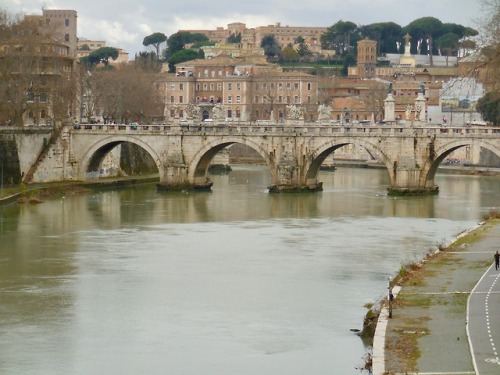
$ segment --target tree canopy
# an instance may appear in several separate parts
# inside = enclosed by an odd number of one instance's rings
[[[291,46],[287,46],[282,49],[279,56],[281,61],[288,62],[298,62],[300,57],[298,52]]]
[[[209,41],[208,37],[200,33],[192,33],[185,31],[180,31],[173,34],[167,39],[167,43],[168,47],[165,54],[165,58],[168,59],[172,56],[177,52],[185,48],[185,45],[188,44],[200,42],[205,42]]]
[[[322,48],[324,49],[335,50],[337,55],[342,55],[348,52],[352,49],[356,42],[360,39],[357,25],[353,22],[341,20],[328,28],[326,32],[321,35],[320,39]]]
[[[261,46],[264,50],[265,55],[268,57],[274,57],[278,56],[281,50],[280,46],[274,35],[269,34],[263,37],[261,42]]]
[[[491,122],[495,125],[500,125],[500,96],[496,95],[497,94],[493,92],[489,92],[477,101],[476,107],[477,111],[481,114],[484,120]]]
[[[160,45],[168,40],[165,34],[158,32],[152,34],[145,37],[143,41],[143,45],[147,47],[151,45],[155,47],[156,51],[156,54],[159,58],[160,54]]]
[[[227,43],[241,43],[241,33],[236,33],[238,34],[231,34],[227,39]]]
[[[175,53],[168,59],[169,69],[170,73],[175,71],[175,65],[182,62],[187,61],[193,60],[198,58],[202,59],[204,58],[204,54],[202,50],[197,51],[193,49],[185,49],[178,51]]]
[[[106,69],[109,65],[109,59],[116,60],[118,57],[119,53],[118,49],[111,47],[101,47],[93,52],[86,56],[81,58],[82,62],[86,63],[91,66],[95,66],[99,64],[99,63],[103,63]]]

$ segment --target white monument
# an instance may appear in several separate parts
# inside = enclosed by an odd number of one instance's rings
[[[419,91],[416,99],[415,100],[415,122],[422,122],[426,123],[426,106],[427,102],[424,96],[425,90],[424,86],[421,82],[419,85]]]
[[[384,103],[384,121],[389,122],[395,121],[395,101],[392,95],[392,83],[389,84],[386,100],[385,98]]]

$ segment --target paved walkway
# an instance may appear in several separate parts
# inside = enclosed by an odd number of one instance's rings
[[[500,224],[498,220],[481,226],[459,239],[445,251],[441,251],[423,264],[411,277],[402,282],[401,291],[395,288],[394,292],[399,292],[394,302],[393,317],[389,320],[387,311],[383,310],[380,316],[374,341],[373,358],[373,375],[387,374],[456,375],[476,374],[476,359],[472,357],[467,329],[467,305],[471,292],[493,262],[493,255],[496,250],[500,250]],[[498,316],[500,311],[500,298],[489,299],[489,314]],[[494,363],[489,368],[494,372],[478,372],[479,375],[500,374],[500,363]],[[476,300],[471,299],[471,303],[484,311],[484,298]],[[492,351],[489,337],[485,334],[484,340],[488,341],[491,355],[487,354],[487,358],[495,358]]]

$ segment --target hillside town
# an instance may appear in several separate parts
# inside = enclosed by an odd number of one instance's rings
[[[361,123],[408,124],[417,119],[431,125],[458,126],[489,123],[476,109],[477,101],[493,88],[491,66],[484,64],[484,50],[471,48],[470,40],[465,35],[461,47],[434,55],[428,39],[427,52],[422,52],[422,39],[413,38],[408,32],[397,44],[397,53],[379,53],[382,43],[367,37],[358,40],[349,53],[356,59],[343,67],[336,65],[319,65],[319,61],[335,61],[343,53],[335,43],[328,45],[326,37],[333,27],[311,27],[272,25],[250,28],[238,21],[213,30],[182,30],[168,38],[163,34],[156,33],[145,38],[144,46],[155,46],[156,52],[143,52],[131,60],[128,53],[120,48],[107,46],[104,40],[90,40],[78,35],[77,10],[44,10],[42,15],[27,15],[0,39],[3,46],[0,57],[4,63],[3,77],[27,95],[20,95],[14,90],[3,90],[0,97],[0,125],[49,126],[70,120],[76,123],[138,123],[167,122],[176,117],[185,120],[240,122],[282,122],[288,118],[327,122],[333,125],[353,125]],[[420,90],[425,100],[425,107],[417,111],[414,103]],[[393,112],[389,117],[385,112],[389,93],[393,102]],[[171,53],[175,41],[179,45],[177,53]],[[176,63],[175,56],[180,53],[186,55]],[[11,74],[22,65],[22,74]],[[201,35],[207,43],[195,43]],[[169,46],[162,53],[161,46]]]

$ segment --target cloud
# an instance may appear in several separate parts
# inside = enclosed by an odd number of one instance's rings
[[[471,19],[480,15],[481,11],[479,0],[352,0],[315,0],[311,2],[283,0],[255,0],[247,2],[236,2],[232,0],[220,0],[216,2],[193,0],[186,0],[174,2],[159,2],[155,0],[122,0],[120,2],[97,0],[13,0],[2,0],[2,8],[15,15],[21,12],[27,14],[42,14],[42,7],[49,9],[72,9],[78,11],[78,36],[90,39],[105,40],[109,46],[125,49],[132,56],[136,53],[145,49],[142,43],[144,37],[155,32],[161,32],[168,36],[182,29],[214,29],[218,27],[226,28],[228,23],[243,22],[249,27],[265,26],[279,22],[283,25],[328,27],[340,20],[353,22],[360,25],[391,21],[403,26],[418,18],[432,16],[444,22],[450,22],[475,27]]]

